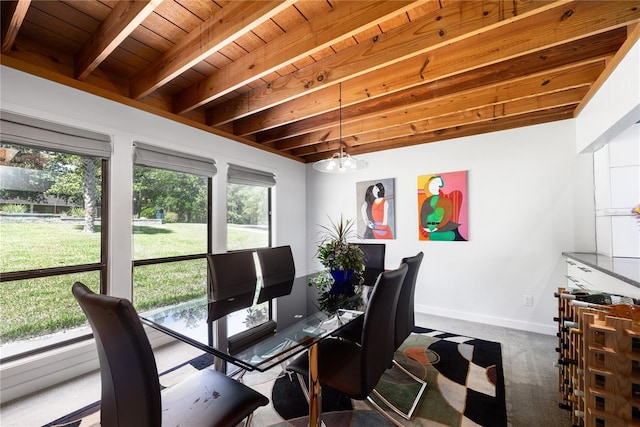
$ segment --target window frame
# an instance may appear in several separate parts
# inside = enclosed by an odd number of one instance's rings
[[[263,187],[267,187],[267,226],[268,228],[267,245],[253,248],[229,249],[228,234],[228,224],[227,220],[228,210],[228,198],[225,207],[225,225],[227,234],[226,245],[226,251],[231,252],[242,250],[259,249],[265,247],[271,247],[273,244],[272,194],[272,190],[276,183],[275,174],[230,163],[227,170],[227,180],[225,189],[227,193],[227,199],[229,194],[228,188],[230,184]]]
[[[217,173],[216,163],[214,159],[202,157],[134,140],[133,147],[133,167],[139,167],[152,168],[197,176],[205,176],[207,180],[207,187],[206,191],[207,197],[206,207],[207,211],[206,216],[207,220],[206,253],[200,253],[152,258],[137,259],[132,255],[132,277],[131,286],[132,300],[135,306],[135,289],[134,272],[136,267],[202,259],[206,260],[207,254],[212,252],[213,248],[213,178]],[[132,225],[132,242],[135,249],[135,238]],[[209,279],[207,270],[207,281]],[[135,174],[133,184],[135,184]]]
[[[108,240],[109,232],[109,203],[110,159],[97,157],[101,159],[102,177],[100,185],[102,189],[101,200],[101,213],[100,262],[96,263],[37,269],[24,270],[12,272],[3,272],[0,276],[0,283],[20,280],[37,279],[48,277],[87,272],[98,271],[100,279],[100,294],[106,294],[108,281],[109,244]],[[44,345],[0,359],[0,364],[6,363],[64,347],[94,338],[92,333],[86,333],[73,338],[61,339],[53,343]],[[21,145],[31,148],[31,146]],[[83,154],[71,153],[79,155]]]
[[[267,247],[273,246],[273,194],[272,190],[276,183],[274,174],[232,164],[229,164],[227,171],[227,180],[225,185],[226,197],[224,216],[226,236],[225,243],[226,247],[225,252],[248,251],[253,251]],[[267,225],[268,229],[267,242],[267,246],[233,249],[229,250],[228,233],[228,224],[227,220],[228,212],[228,189],[230,184],[237,185],[245,185],[259,187],[266,187],[267,191],[266,195],[267,199]],[[229,337],[229,328],[227,316],[215,321],[215,325],[210,325],[210,335],[214,341],[218,340],[222,340],[226,341]],[[269,321],[273,319],[273,303],[270,299],[267,303],[268,317]],[[238,368],[236,371],[229,373],[230,377],[235,375],[242,370]],[[254,255],[254,260],[258,269],[258,262]],[[256,296],[260,289],[256,288]],[[240,310],[241,311],[251,307],[248,307]]]

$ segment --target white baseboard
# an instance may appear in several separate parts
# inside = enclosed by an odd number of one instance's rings
[[[548,335],[555,335],[558,331],[557,326],[544,324],[534,323],[505,318],[461,311],[446,309],[431,306],[416,304],[415,311],[426,314],[440,316],[479,323],[526,331]]]

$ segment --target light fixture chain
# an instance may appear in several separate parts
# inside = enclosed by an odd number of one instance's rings
[[[361,160],[357,160],[345,152],[344,147],[345,144],[342,138],[342,81],[339,85],[339,151],[333,154],[331,158],[315,162],[313,166],[314,169],[321,172],[332,173],[354,172],[367,167],[367,162]]]

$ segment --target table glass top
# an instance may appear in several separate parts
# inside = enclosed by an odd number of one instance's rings
[[[276,289],[260,289],[256,294],[256,302],[264,300],[270,301],[272,309],[272,321],[248,328],[239,327],[245,331],[236,334],[234,324],[248,323],[248,315],[251,311],[243,310],[229,314],[224,317],[224,323],[234,335],[228,334],[221,338],[212,338],[213,345],[209,345],[210,336],[207,320],[210,309],[215,310],[205,297],[140,314],[144,323],[200,348],[214,355],[246,369],[264,371],[301,352],[308,347],[336,331],[360,315],[363,309],[361,295],[346,296],[321,293],[313,286],[308,286],[309,276],[302,276]]]

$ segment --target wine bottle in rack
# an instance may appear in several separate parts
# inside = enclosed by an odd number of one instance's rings
[[[558,298],[562,299],[571,300],[575,300],[588,302],[596,304],[611,304],[610,295],[605,293],[598,293],[576,292],[566,293],[555,294]]]
[[[637,305],[629,303],[622,303],[606,305],[602,305],[581,301],[571,301],[571,304],[576,307],[589,308],[597,311],[601,311],[612,315],[616,317],[631,319],[634,324],[640,324],[640,305]]]
[[[569,410],[569,411],[572,410],[572,406],[569,402],[569,404],[565,403],[559,403],[559,407],[560,409]]]
[[[558,365],[562,365],[566,366],[573,365],[578,365],[578,361],[574,359],[566,358],[562,358],[557,361]]]
[[[593,304],[604,305],[629,304],[635,304],[640,302],[630,297],[602,292],[590,292],[583,290],[578,291],[574,291],[570,293],[556,293],[554,294],[557,298],[581,301]]]

